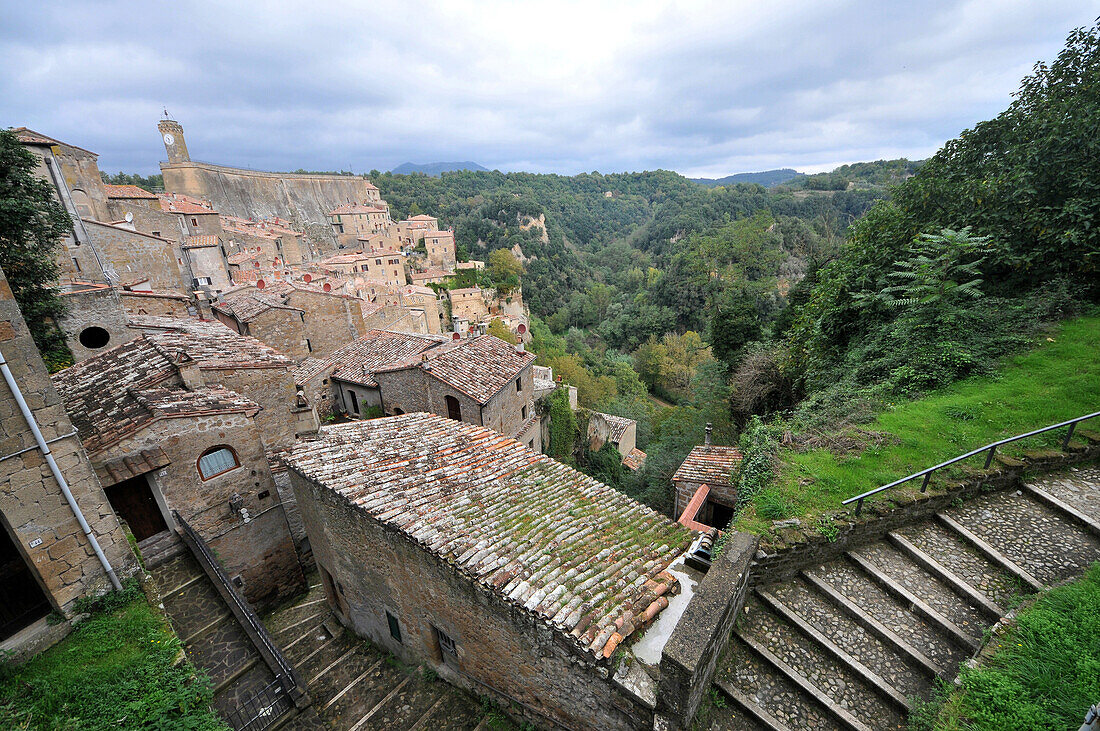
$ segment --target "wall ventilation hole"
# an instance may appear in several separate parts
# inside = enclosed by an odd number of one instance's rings
[[[78,338],[81,345],[89,349],[98,349],[106,346],[110,340],[110,333],[105,329],[98,326],[90,326],[81,331]]]

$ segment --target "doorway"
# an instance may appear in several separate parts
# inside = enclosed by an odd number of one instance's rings
[[[734,508],[708,500],[707,504],[709,508],[709,518],[705,524],[722,530],[726,530],[730,522],[734,516]]]
[[[51,612],[52,608],[49,601],[5,527],[0,526],[0,640],[8,638]]]
[[[137,542],[167,530],[167,525],[145,476],[141,475],[105,488],[105,492],[112,507],[120,518],[126,521]]]

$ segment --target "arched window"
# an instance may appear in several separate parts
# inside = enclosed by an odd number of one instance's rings
[[[460,421],[462,420],[461,405],[455,396],[447,395],[445,399],[449,418],[455,420]]]
[[[207,480],[236,468],[240,464],[234,451],[229,446],[217,446],[209,449],[201,455],[198,461],[198,470],[202,479]]]

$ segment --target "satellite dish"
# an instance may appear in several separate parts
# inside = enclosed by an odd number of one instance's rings
[[[308,273],[305,273],[302,278],[305,283],[308,283],[312,281],[312,275]]]
[[[126,212],[125,216],[124,217],[127,223],[132,223],[134,218],[132,212]]]
[[[330,292],[332,288],[331,284],[328,283],[324,283],[322,288],[324,292]]]
[[[262,279],[258,279],[256,282],[256,287],[259,289],[263,289],[266,285],[265,281]]]

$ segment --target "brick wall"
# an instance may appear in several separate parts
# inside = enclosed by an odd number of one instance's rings
[[[543,623],[455,571],[453,567],[423,549],[399,532],[368,517],[333,492],[306,479],[291,469],[290,474],[298,505],[317,563],[332,576],[347,612],[340,620],[359,634],[395,653],[402,661],[434,667],[442,678],[503,703],[503,707],[543,728],[558,724],[577,729],[639,729],[652,727],[652,712],[621,693],[608,679],[608,668],[573,647]],[[442,655],[435,630],[439,629],[456,641],[457,658]],[[398,619],[402,637],[400,644],[390,636],[386,611]]]
[[[7,530],[55,609],[71,616],[73,602],[80,596],[108,590],[111,585],[40,452],[36,449],[0,461],[0,530]],[[73,428],[18,309],[4,275],[0,271],[0,348],[47,441],[72,432]],[[74,435],[49,445],[70,489],[110,563],[121,578],[138,571],[138,565],[80,442]],[[0,458],[36,444],[7,385],[0,381]]]

